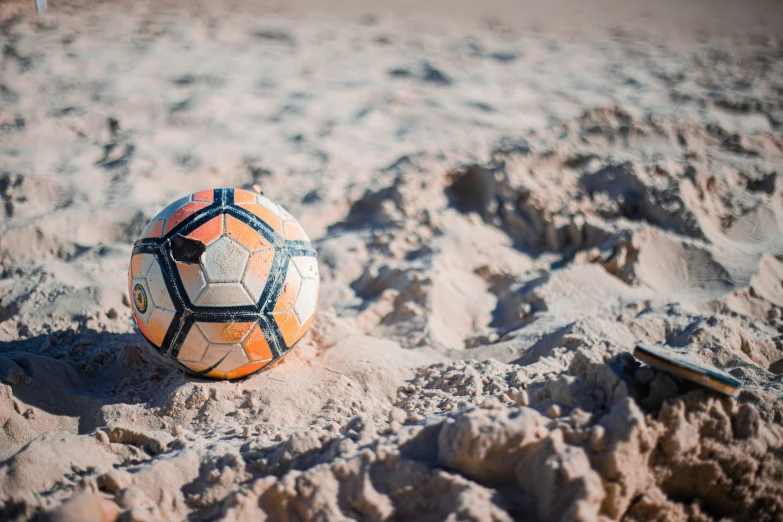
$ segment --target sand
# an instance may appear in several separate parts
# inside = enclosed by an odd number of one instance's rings
[[[31,520],[78,496],[71,509],[102,512],[89,498],[114,501],[123,520],[783,520],[783,182],[783,71],[780,5],[697,2],[677,13],[671,5],[595,3],[592,10],[562,1],[549,7],[493,1],[479,9],[474,3],[323,4],[86,3],[51,0],[48,15],[38,18],[26,2],[0,2],[0,270],[0,520]],[[319,251],[322,286],[318,313],[308,335],[275,368],[234,383],[189,378],[160,358],[135,332],[125,288],[132,242],[161,207],[185,194],[211,187],[250,187],[255,184],[298,217]],[[677,348],[742,380],[744,389],[736,401],[645,367],[629,354],[638,341]]]

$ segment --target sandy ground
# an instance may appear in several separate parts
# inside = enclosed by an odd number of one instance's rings
[[[635,2],[616,12],[608,3],[538,6],[489,1],[479,17],[476,5],[447,3],[234,5],[51,2],[50,13],[38,19],[25,3],[0,3],[0,196],[0,520],[29,520],[86,490],[117,502],[121,520],[714,520],[783,520],[783,183],[783,55],[780,6],[695,2],[680,14]],[[125,291],[131,244],[146,224],[166,203],[198,189],[256,185],[298,217],[319,250],[322,286],[318,315],[305,339],[276,367],[236,383],[187,378],[158,357],[135,331]],[[735,402],[641,366],[628,354],[638,340],[680,348],[744,381],[744,390]]]

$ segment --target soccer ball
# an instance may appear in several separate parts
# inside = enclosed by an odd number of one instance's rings
[[[150,222],[134,245],[128,277],[133,313],[138,329],[157,351],[190,373],[220,379],[238,378],[259,370],[284,354],[306,333],[315,313],[320,284],[316,252],[299,223],[285,210],[262,195],[239,189],[216,189],[202,191],[177,200],[162,211]]]

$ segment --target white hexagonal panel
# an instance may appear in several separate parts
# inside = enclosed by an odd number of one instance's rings
[[[233,344],[242,342],[251,330],[255,323],[251,322],[230,322],[199,322],[195,324],[209,342],[215,344]]]
[[[292,220],[294,219],[284,208],[262,195],[258,195],[257,198],[258,203],[269,209],[284,221],[287,220]]]
[[[244,350],[240,344],[211,344],[201,361],[206,366],[210,367],[216,364],[215,370],[222,372],[228,372],[236,369],[249,362]]]
[[[253,253],[250,257],[242,281],[245,287],[252,297],[254,301],[258,301],[267,282],[271,268],[275,253],[274,249],[267,249]]]
[[[152,264],[149,270],[146,277],[153,300],[157,307],[173,311],[175,308],[170,297],[159,263],[157,261]]]
[[[318,291],[317,287],[318,283],[315,279],[304,279],[301,286],[294,305],[294,309],[300,324],[304,324],[315,311],[317,303]]]
[[[203,358],[209,345],[208,341],[204,337],[200,330],[194,325],[190,329],[180,349],[178,357],[179,361],[198,362]]]
[[[206,285],[206,280],[200,265],[195,263],[184,263],[175,261],[179,275],[188,296],[194,304]]]
[[[142,277],[146,276],[151,266],[156,263],[156,259],[154,255],[141,253],[143,254],[137,254],[132,258],[131,267],[131,272],[134,277]]]
[[[202,257],[202,262],[207,278],[208,282],[240,282],[245,269],[249,255],[248,251],[241,245],[228,237],[224,236],[208,246]]]
[[[295,257],[291,257],[291,261],[295,264],[299,272],[303,278],[318,278],[319,274],[318,263],[316,257],[306,256],[297,256]]]
[[[201,293],[194,304],[198,306],[223,307],[253,305],[254,301],[240,283],[209,283]]]

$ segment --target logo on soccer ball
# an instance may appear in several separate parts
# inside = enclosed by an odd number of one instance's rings
[[[129,291],[134,303],[134,318],[141,333],[163,355],[191,373],[221,379],[238,378],[258,370],[283,355],[304,336],[315,314],[320,282],[316,252],[299,223],[284,209],[262,195],[239,189],[215,189],[198,192],[174,202],[153,218],[134,245],[129,273]]]
[[[148,304],[147,299],[146,293],[144,289],[140,284],[136,284],[133,290],[134,299],[134,303],[138,311],[142,314],[146,313]]]

